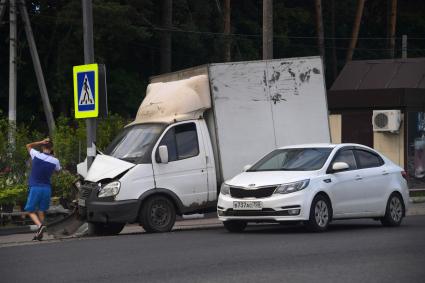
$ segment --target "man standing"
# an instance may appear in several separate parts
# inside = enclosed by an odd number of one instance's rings
[[[52,155],[53,151],[53,143],[48,138],[41,141],[28,144],[26,146],[32,160],[32,166],[29,181],[29,192],[26,205],[24,209],[29,212],[29,215],[32,220],[38,227],[38,229],[33,239],[34,240],[42,240],[46,227],[43,223],[45,216],[45,211],[47,211],[49,207],[51,194],[51,185],[50,181],[52,173],[60,170],[60,165],[59,160]],[[41,152],[34,149],[37,146],[41,146]]]

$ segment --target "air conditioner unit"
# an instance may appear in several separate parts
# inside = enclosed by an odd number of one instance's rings
[[[378,132],[387,132],[398,133],[400,127],[401,121],[401,114],[400,110],[374,110],[373,113],[372,121],[373,127],[373,131]]]

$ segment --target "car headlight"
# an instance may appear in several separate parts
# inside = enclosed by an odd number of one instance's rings
[[[112,182],[107,184],[100,189],[98,193],[98,197],[101,198],[106,197],[115,196],[119,193],[120,187],[120,182],[118,181],[114,181]]]
[[[304,180],[296,182],[284,184],[279,185],[275,191],[274,193],[281,194],[286,194],[302,190],[308,186],[310,180],[309,179],[305,179],[307,180]]]
[[[230,193],[230,186],[224,183],[221,185],[220,192],[221,194],[225,195],[229,195]]]

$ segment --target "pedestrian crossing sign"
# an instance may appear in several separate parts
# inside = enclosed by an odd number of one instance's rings
[[[87,64],[89,65],[73,66],[74,88],[74,95],[75,117],[78,118],[91,118],[98,117],[99,111],[99,69],[97,64]]]

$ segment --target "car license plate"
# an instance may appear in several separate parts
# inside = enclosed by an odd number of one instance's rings
[[[262,208],[262,202],[258,201],[234,201],[233,204],[233,209],[238,210],[261,210]]]
[[[85,200],[83,199],[78,199],[78,205],[81,206],[85,207]]]

